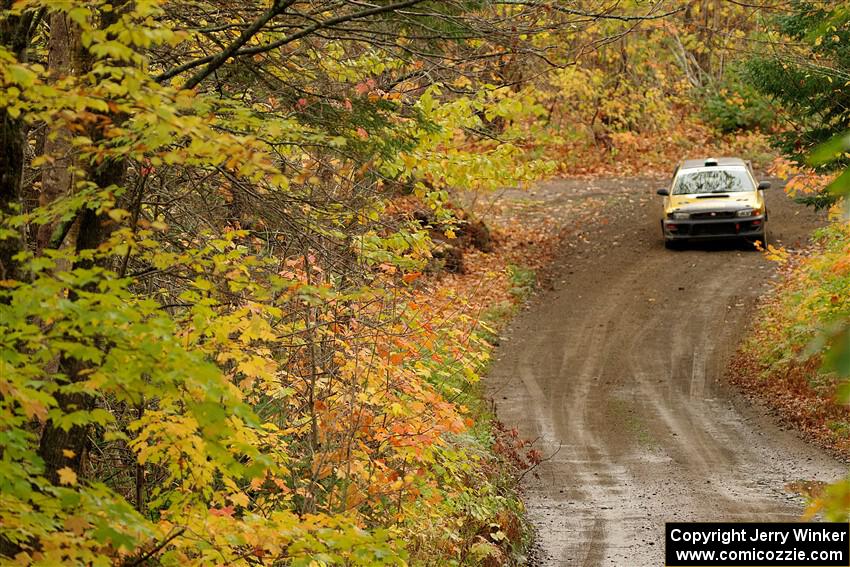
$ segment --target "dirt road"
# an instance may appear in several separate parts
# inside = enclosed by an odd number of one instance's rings
[[[516,427],[550,457],[527,482],[527,505],[538,535],[537,563],[545,565],[613,566],[663,566],[663,523],[669,520],[789,520],[799,518],[803,501],[785,490],[786,483],[802,479],[832,480],[843,474],[843,466],[778,426],[761,411],[744,404],[722,377],[728,361],[751,321],[754,299],[767,288],[775,268],[759,254],[736,246],[706,245],[682,251],[666,251],[660,239],[658,180],[605,180],[593,182],[559,181],[537,188],[534,198],[544,205],[599,197],[609,200],[607,224],[588,229],[583,239],[572,239],[558,262],[553,289],[544,292],[509,328],[488,381],[501,420]],[[767,195],[773,239],[792,247],[816,226],[819,219],[775,188]]]

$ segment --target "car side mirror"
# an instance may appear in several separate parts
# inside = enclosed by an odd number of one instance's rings
[[[657,194],[663,196],[669,196],[669,192],[668,189],[664,188],[662,188],[657,190]]]
[[[771,187],[771,182],[769,181],[761,181],[758,185],[758,190],[763,190],[770,189]]]

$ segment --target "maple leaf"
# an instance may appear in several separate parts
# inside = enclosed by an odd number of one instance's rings
[[[64,522],[64,527],[79,536],[82,535],[89,526],[90,525],[86,519],[80,516],[71,516],[66,518]]]
[[[250,501],[249,497],[243,492],[231,494],[230,498],[231,502],[235,505],[245,507],[249,505]]]
[[[46,421],[48,409],[43,403],[33,400],[22,400],[21,405],[28,418],[35,418],[42,422]]]
[[[219,517],[232,517],[235,510],[233,506],[228,506],[221,508],[211,508],[209,511],[211,515]]]
[[[57,471],[59,478],[60,484],[67,485],[77,485],[77,475],[71,468],[67,467],[63,467]]]

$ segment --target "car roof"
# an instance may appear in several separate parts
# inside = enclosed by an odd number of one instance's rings
[[[740,158],[732,157],[721,157],[719,158],[687,159],[682,161],[679,169],[695,169],[716,166],[720,167],[727,166],[738,166],[747,167],[749,163]]]

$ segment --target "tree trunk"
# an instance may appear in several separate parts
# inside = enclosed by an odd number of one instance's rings
[[[69,76],[79,76],[85,67],[85,53],[81,45],[81,29],[62,12],[56,12],[51,16],[48,58],[48,70],[50,79],[54,81]],[[44,154],[53,158],[52,164],[44,169],[39,197],[39,206],[44,206],[72,193],[74,184],[72,147],[70,141],[73,135],[65,127],[51,131],[52,135],[47,137],[44,144]],[[52,222],[40,226],[37,232],[36,247],[39,252],[49,246],[60,247],[64,238],[51,242],[58,223]]]
[[[58,482],[58,469],[70,467],[80,477],[85,476],[85,464],[89,443],[87,426],[73,426],[67,432],[49,420],[42,431],[38,453],[45,463],[45,476],[54,484]],[[75,247],[78,252],[97,248],[113,229],[113,223],[106,214],[99,214],[95,210],[87,208],[79,213]],[[91,168],[87,177],[99,187],[123,184],[126,170],[126,163],[124,159],[113,160],[109,159]],[[76,47],[76,60],[71,56],[71,65],[78,64],[77,73],[86,72],[90,65],[86,54],[79,49],[79,33],[67,33],[70,27],[59,28],[55,47],[62,54],[63,44],[67,53],[75,53],[71,50]],[[63,414],[81,410],[91,410],[95,404],[95,398],[85,393],[58,393],[55,397],[58,406]],[[81,372],[89,366],[75,359],[63,357],[59,362],[59,370],[69,384],[81,380]],[[113,11],[101,13],[100,25],[104,29],[114,23],[121,15],[121,7],[128,3],[119,1],[112,4]],[[73,267],[89,268],[95,263],[90,260],[77,260]],[[94,131],[89,135],[93,140],[107,143],[99,131]],[[65,186],[57,184],[55,197],[60,198],[64,195],[61,191]],[[119,123],[127,118],[122,116],[111,116],[113,123]],[[60,176],[52,179],[59,183],[63,183],[71,178]],[[51,36],[51,52],[54,47]],[[62,44],[61,39],[69,43]],[[73,293],[69,298],[74,299]]]
[[[26,126],[21,117],[12,116],[5,107],[0,112],[0,220],[16,213],[21,201],[21,184],[25,154],[25,144]],[[20,62],[26,61],[32,31],[34,14],[28,12],[18,16],[5,16],[0,19],[0,44],[14,54]],[[19,270],[12,259],[22,248],[21,239],[8,238],[0,240],[0,279],[17,279]],[[15,0],[0,0],[0,8],[4,12],[11,9]]]
[[[20,188],[22,175],[24,155],[24,142],[25,126],[21,120],[13,118],[4,110],[0,110],[0,217],[5,218],[16,213],[16,207],[20,202]],[[17,267],[12,259],[21,249],[21,239],[7,238],[0,240],[0,279],[17,279],[18,273]]]

